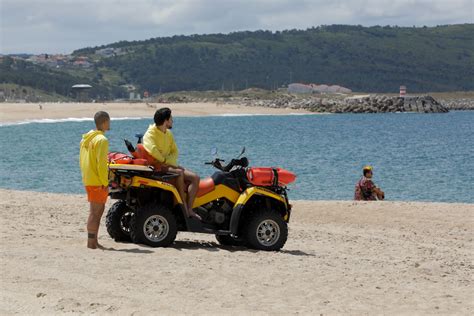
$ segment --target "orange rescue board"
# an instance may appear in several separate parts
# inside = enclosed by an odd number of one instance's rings
[[[269,186],[273,185],[274,181],[274,174],[273,170],[276,169],[278,176],[278,181],[279,185],[288,185],[296,180],[296,175],[289,171],[281,168],[261,167],[250,167],[247,172],[247,177],[252,184],[258,186]]]

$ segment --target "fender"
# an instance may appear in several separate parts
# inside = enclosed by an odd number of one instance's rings
[[[145,178],[138,176],[133,176],[132,182],[130,186],[135,187],[145,187],[145,186],[149,187],[158,188],[172,193],[177,205],[178,204],[185,219],[186,230],[194,232],[203,232],[201,224],[196,225],[195,222],[187,217],[183,202],[175,186],[169,183],[157,180]]]
[[[232,203],[236,203],[239,197],[239,193],[228,187],[224,185],[220,184],[216,186],[214,190],[200,197],[196,197],[196,198],[193,204],[193,208],[195,208],[203,205],[220,198],[226,198],[232,202]]]
[[[166,182],[161,181],[142,177],[138,176],[133,176],[130,186],[136,187],[140,188],[145,186],[159,188],[172,193],[177,203],[184,204],[175,186]],[[109,164],[109,170],[132,170],[148,172],[152,173],[154,169],[149,166],[140,165],[122,164]]]
[[[134,176],[131,183],[130,187],[149,187],[158,188],[172,193],[177,203],[182,205],[184,203],[183,202],[176,188],[172,184],[160,181],[142,177],[138,176]]]
[[[255,195],[268,197],[272,199],[276,200],[284,204],[286,210],[289,208],[285,199],[279,195],[269,190],[263,188],[257,187],[251,187],[242,193],[237,201],[234,206],[231,218],[230,225],[230,230],[232,235],[237,235],[239,222],[240,220],[241,214],[247,202]]]

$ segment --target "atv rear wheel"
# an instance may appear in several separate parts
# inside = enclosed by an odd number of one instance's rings
[[[258,211],[252,214],[247,223],[245,230],[245,237],[250,247],[256,249],[268,251],[276,251],[281,249],[286,242],[288,234],[288,229],[287,224],[277,212],[267,211]]]
[[[166,247],[173,243],[176,237],[177,229],[176,218],[168,208],[162,205],[149,204],[138,209],[136,215],[132,218],[130,228],[130,234],[133,242],[146,244],[152,247]]]
[[[121,200],[112,205],[108,212],[106,216],[106,226],[108,234],[116,241],[131,241],[130,234],[130,221],[134,214],[132,210],[127,206],[125,201]]]
[[[242,238],[236,238],[232,237],[229,235],[220,235],[216,234],[215,236],[220,245],[227,246],[244,246],[245,244],[245,240]]]

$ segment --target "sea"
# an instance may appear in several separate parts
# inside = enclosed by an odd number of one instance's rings
[[[237,157],[243,148],[251,166],[281,167],[297,174],[297,180],[289,186],[289,198],[303,200],[353,200],[355,182],[361,177],[363,165],[371,165],[374,169],[374,182],[385,192],[386,200],[397,201],[418,201],[474,203],[474,111],[455,111],[444,114],[424,114],[412,113],[299,115],[272,116],[266,115],[231,115],[200,117],[175,117],[172,131],[179,148],[179,164],[196,172],[203,178],[211,175],[215,170],[204,162],[213,160],[212,148],[217,148],[217,157],[227,160]],[[78,159],[81,135],[94,128],[92,119],[45,120],[0,124],[0,187],[10,189],[49,192],[83,194],[84,190],[82,185]],[[111,129],[107,134],[110,144],[110,151],[127,152],[123,139],[136,143],[135,134],[145,132],[152,119],[112,118]]]

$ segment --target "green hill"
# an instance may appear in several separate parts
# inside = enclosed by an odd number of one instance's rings
[[[257,87],[270,89],[292,82],[310,82],[342,85],[356,91],[379,92],[396,92],[401,84],[407,85],[410,92],[474,90],[474,24],[464,24],[433,27],[371,27],[336,25],[319,27],[306,30],[239,32],[228,34],[177,36],[130,42],[120,42],[101,47],[78,50],[73,54],[92,54],[96,49],[108,47],[121,48],[125,54],[102,59],[100,65],[116,72],[125,80],[152,92],[186,90],[244,89],[248,87]]]
[[[69,98],[74,97],[74,92],[70,89],[74,84],[81,83],[91,83],[93,87],[89,94],[92,98],[99,99],[109,99],[125,95],[123,89],[117,86],[112,85],[104,81],[100,81],[95,79],[97,75],[95,70],[92,70],[88,73],[82,73],[78,70],[60,70],[34,64],[20,59],[16,59],[6,56],[1,59],[0,66],[0,83],[4,86],[7,84],[14,84],[22,87],[22,89],[28,87],[37,91],[37,94],[45,93],[49,95],[48,100],[55,99],[54,95],[58,95]],[[64,100],[58,96],[57,100]]]

